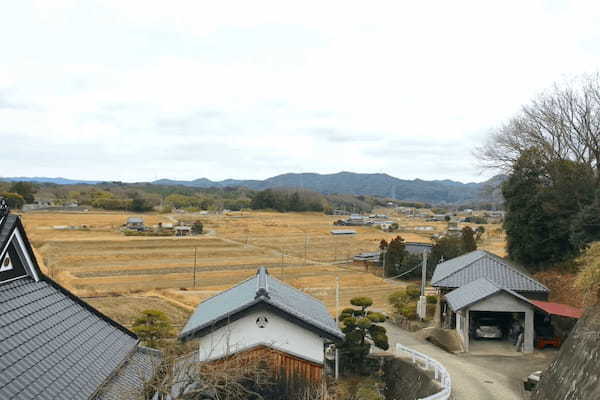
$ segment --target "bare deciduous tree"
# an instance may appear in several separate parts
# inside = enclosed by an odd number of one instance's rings
[[[569,160],[585,164],[595,171],[596,176],[600,179],[600,73],[582,76],[576,79],[560,84],[555,84],[552,89],[541,94],[529,104],[522,107],[521,112],[496,131],[491,134],[486,144],[476,150],[475,154],[482,162],[484,166],[509,171],[516,160],[527,150],[534,148],[548,161]]]

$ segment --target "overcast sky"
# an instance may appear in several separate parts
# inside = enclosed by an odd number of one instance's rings
[[[161,178],[189,179],[264,178],[287,172],[383,172],[400,178],[445,179],[480,182],[491,174],[481,173],[470,151],[533,96],[556,81],[578,74],[597,71],[600,60],[600,4],[596,1],[338,1],[120,1],[3,1],[0,12],[0,176],[42,176],[133,181]]]

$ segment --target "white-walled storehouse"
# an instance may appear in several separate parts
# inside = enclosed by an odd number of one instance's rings
[[[198,353],[198,361],[204,362],[218,360],[236,354],[266,350],[274,352],[287,359],[284,364],[316,379],[323,374],[325,345],[342,341],[344,336],[322,302],[311,296],[278,280],[270,275],[265,267],[261,267],[255,276],[201,303],[187,322],[179,337],[181,341],[197,340],[199,348]]]

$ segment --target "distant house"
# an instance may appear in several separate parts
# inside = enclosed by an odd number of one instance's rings
[[[323,376],[325,360],[325,349],[327,345],[341,342],[344,336],[322,302],[309,295],[282,282],[270,275],[265,267],[261,267],[254,276],[227,290],[201,303],[187,322],[178,338],[184,342],[194,340],[198,341],[198,350],[193,357],[200,362],[211,362],[235,355],[262,356],[266,361],[286,370],[287,374],[300,374],[311,380],[319,380]]]
[[[157,226],[158,230],[165,231],[173,231],[174,229],[174,224],[172,223],[165,223],[159,222]]]
[[[428,243],[412,242],[406,242],[405,245],[405,249],[409,254],[416,255],[421,255],[424,253],[430,254],[432,249],[432,244]]]
[[[458,224],[458,222],[454,221],[448,221],[448,227],[446,233],[447,236],[454,237],[459,237],[462,235],[462,231]]]
[[[176,237],[177,236],[188,236],[192,234],[192,230],[191,227],[187,226],[176,226],[173,228],[175,232]]]
[[[145,228],[144,221],[142,217],[129,217],[126,222],[125,227],[130,230],[134,230],[141,231],[145,230]]]
[[[357,232],[354,230],[332,230],[329,232],[333,235],[355,235]]]
[[[139,398],[144,388],[144,381],[152,377],[160,361],[160,352],[140,346],[140,342],[135,334],[90,306],[41,272],[19,217],[0,209],[0,364],[2,375],[0,382],[0,399],[75,399],[111,400],[125,398]]]

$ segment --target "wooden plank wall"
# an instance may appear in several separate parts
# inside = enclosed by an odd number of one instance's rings
[[[295,376],[300,376],[312,382],[320,382],[323,378],[323,366],[294,356],[286,353],[263,346],[248,350],[240,354],[236,354],[235,357],[239,357],[252,361],[261,360],[267,362],[274,370],[278,375],[282,370],[288,378]]]

